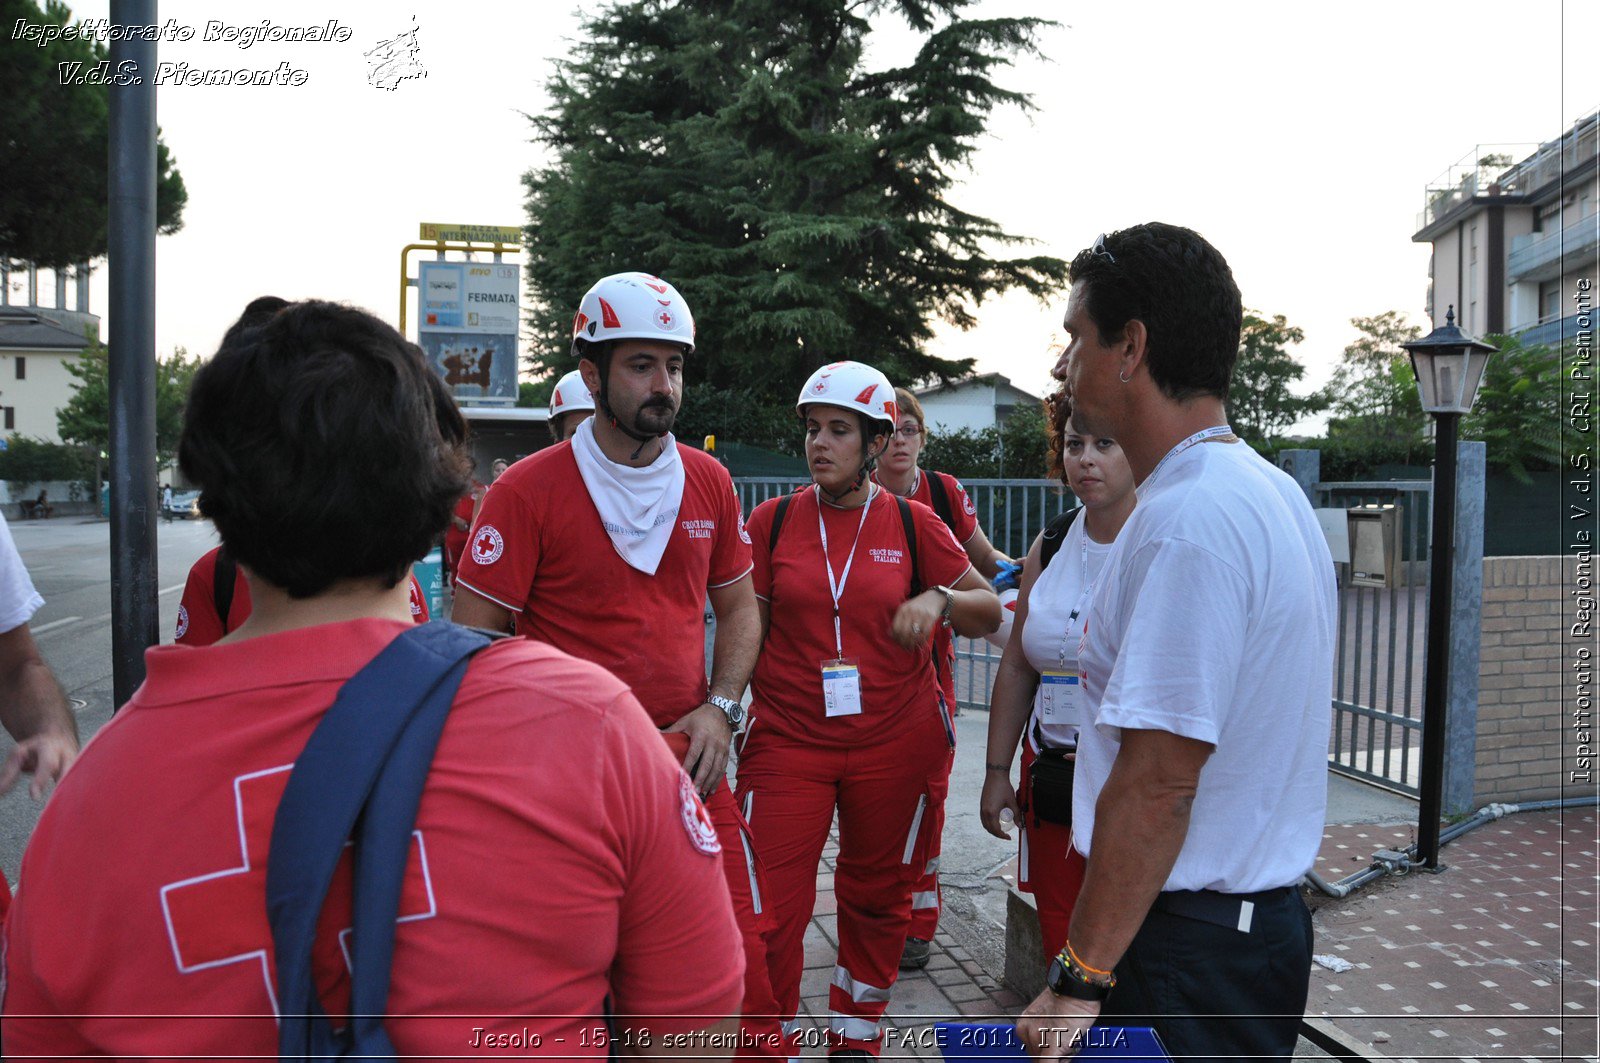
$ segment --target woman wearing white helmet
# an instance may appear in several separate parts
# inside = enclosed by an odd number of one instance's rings
[[[814,486],[756,507],[749,524],[764,639],[752,683],[752,721],[739,757],[739,796],[769,882],[768,906],[778,925],[768,944],[773,987],[794,1057],[800,1055],[796,1023],[805,930],[813,909],[817,866],[836,811],[841,847],[835,869],[839,949],[830,995],[830,1049],[836,1054],[877,1054],[880,1021],[896,976],[911,909],[910,889],[925,864],[931,825],[927,812],[930,791],[949,770],[953,735],[932,659],[932,637],[943,623],[973,637],[993,630],[999,621],[998,601],[933,511],[882,490],[868,478],[897,421],[893,389],[881,372],[857,362],[825,365],[809,378],[797,402]]]
[[[581,370],[572,370],[560,378],[552,392],[549,407],[548,425],[554,441],[558,443],[570,440],[580,424],[595,411],[594,399],[583,381]]]
[[[1083,720],[1077,655],[1094,583],[1116,538],[1135,506],[1133,474],[1116,441],[1076,430],[1070,423],[1071,405],[1062,390],[1047,400],[1052,470],[1072,491],[1082,506],[1055,519],[1036,538],[1025,560],[1015,618],[992,689],[984,784],[980,806],[982,823],[993,834],[1007,838],[1002,812],[1022,821],[1018,887],[1034,895],[1047,956],[1062,949],[1085,867],[1084,857],[1071,846],[1071,785],[1077,736]],[[1020,792],[1010,785],[1011,762],[1025,729]]]

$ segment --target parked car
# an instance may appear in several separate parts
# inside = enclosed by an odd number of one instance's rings
[[[172,503],[172,515],[184,519],[199,519],[201,515],[198,503],[200,492],[195,491],[174,492]]]

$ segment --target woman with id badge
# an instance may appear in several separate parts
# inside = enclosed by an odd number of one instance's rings
[[[868,477],[898,420],[893,389],[882,373],[858,362],[839,362],[816,370],[797,401],[813,485],[756,507],[748,523],[764,636],[752,683],[751,721],[739,756],[737,793],[768,882],[763,903],[778,924],[768,946],[772,984],[794,1058],[801,1054],[797,1023],[805,930],[813,911],[818,864],[836,813],[840,845],[834,873],[839,949],[830,991],[829,1052],[838,1055],[878,1055],[881,1019],[895,981],[911,914],[911,891],[927,860],[931,836],[930,794],[948,772],[955,739],[932,659],[935,632],[946,624],[962,635],[982,635],[999,626],[999,602],[934,511],[878,488]]]
[[[1053,520],[1034,542],[1025,561],[1015,617],[992,690],[985,777],[979,812],[987,831],[1007,838],[1006,814],[1023,823],[1019,852],[1018,888],[1034,895],[1047,956],[1064,946],[1072,910],[1083,879],[1086,859],[1070,844],[1073,765],[1079,727],[1085,726],[1077,653],[1094,584],[1115,539],[1135,507],[1133,473],[1116,441],[1076,432],[1070,424],[1070,402],[1062,391],[1047,399],[1052,469],[1072,491],[1082,506]],[[1020,791],[1010,782],[1012,759],[1024,731]]]

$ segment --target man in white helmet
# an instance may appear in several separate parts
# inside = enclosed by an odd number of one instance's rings
[[[625,273],[602,278],[584,296],[573,323],[573,347],[585,389],[594,396],[595,415],[579,423],[570,439],[520,461],[489,489],[460,567],[454,621],[504,631],[515,621],[518,632],[600,665],[624,681],[663,731],[688,737],[683,765],[703,794],[716,827],[706,846],[719,847],[745,946],[742,1058],[776,1058],[783,1050],[768,974],[757,866],[725,777],[731,739],[745,720],[741,702],[759,646],[759,615],[752,585],[750,542],[728,472],[708,455],[675,442],[670,432],[683,395],[684,362],[696,344],[691,310],[671,284],[644,273]],[[718,621],[709,689],[704,664],[704,602],[708,596]]]
[[[558,443],[570,440],[582,422],[593,414],[595,405],[592,395],[583,380],[581,370],[572,370],[560,378],[552,392],[549,407],[548,425],[553,439]]]

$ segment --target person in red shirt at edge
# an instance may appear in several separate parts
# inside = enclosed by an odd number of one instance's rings
[[[202,490],[200,505],[251,582],[255,607],[242,625],[211,647],[159,646],[146,651],[147,681],[89,745],[46,807],[22,863],[20,888],[4,928],[5,993],[0,1028],[7,1058],[276,1058],[277,1035],[273,945],[265,908],[265,863],[273,820],[290,768],[342,684],[411,624],[403,575],[435,542],[467,482],[466,423],[420,350],[370,313],[315,300],[291,305],[259,326],[238,331],[197,374],[186,410],[179,465]],[[629,690],[602,669],[531,641],[501,639],[473,658],[443,730],[419,808],[396,934],[386,1030],[403,1057],[606,1056],[605,1001],[637,1055],[718,1055],[735,1034],[743,963],[714,835],[695,791]],[[314,969],[329,1014],[348,1008],[348,970],[341,943],[350,905],[348,870],[338,875],[323,916]],[[709,1038],[682,1049],[662,1037],[697,1031]]]
[[[726,779],[730,742],[744,721],[741,703],[759,643],[748,539],[731,477],[712,457],[676,442],[670,432],[683,395],[685,363],[696,347],[691,310],[672,284],[642,272],[601,278],[583,297],[573,325],[573,352],[598,412],[580,423],[571,439],[517,462],[487,493],[458,573],[454,619],[463,624],[524,635],[601,665],[625,682],[672,741],[688,742],[682,761],[705,797],[723,849],[724,871],[744,940],[746,981],[739,1058],[779,1058],[784,1050],[767,973],[765,897],[760,872]],[[718,620],[709,688],[706,676],[704,606],[708,597]]]
[[[203,555],[191,566],[180,603],[173,642],[194,646],[210,645],[240,626],[250,616],[252,601],[248,579],[238,569],[237,563],[219,545]],[[416,576],[408,572],[410,611],[414,623],[426,623],[430,618],[426,597]]]
[[[813,912],[817,865],[837,809],[840,847],[835,869],[838,953],[830,991],[829,1048],[833,1056],[877,1056],[881,1047],[880,1020],[890,998],[910,919],[912,886],[924,868],[934,832],[929,804],[948,778],[955,736],[935,669],[932,640],[946,623],[965,636],[995,631],[1001,615],[998,601],[937,515],[920,503],[897,499],[868,478],[898,420],[893,389],[876,368],[849,361],[822,367],[806,383],[798,402],[814,486],[758,506],[749,520],[763,641],[753,680],[752,723],[740,750],[739,797],[766,872],[779,929],[771,947],[772,976],[794,1056],[799,1056],[797,1011],[806,926]]]
[[[991,544],[977,517],[976,508],[960,482],[951,474],[918,468],[918,458],[927,438],[924,412],[918,399],[905,388],[895,388],[898,419],[890,444],[873,475],[874,481],[895,494],[919,502],[934,510],[965,550],[975,570],[987,580],[993,580],[1003,566],[1014,562]],[[929,811],[933,821],[933,843],[926,866],[913,891],[913,914],[900,964],[901,969],[920,969],[927,965],[942,906],[938,876],[948,778],[933,794]],[[953,717],[958,707],[954,681],[955,649],[949,629],[941,628],[934,641],[940,666],[940,682]]]

